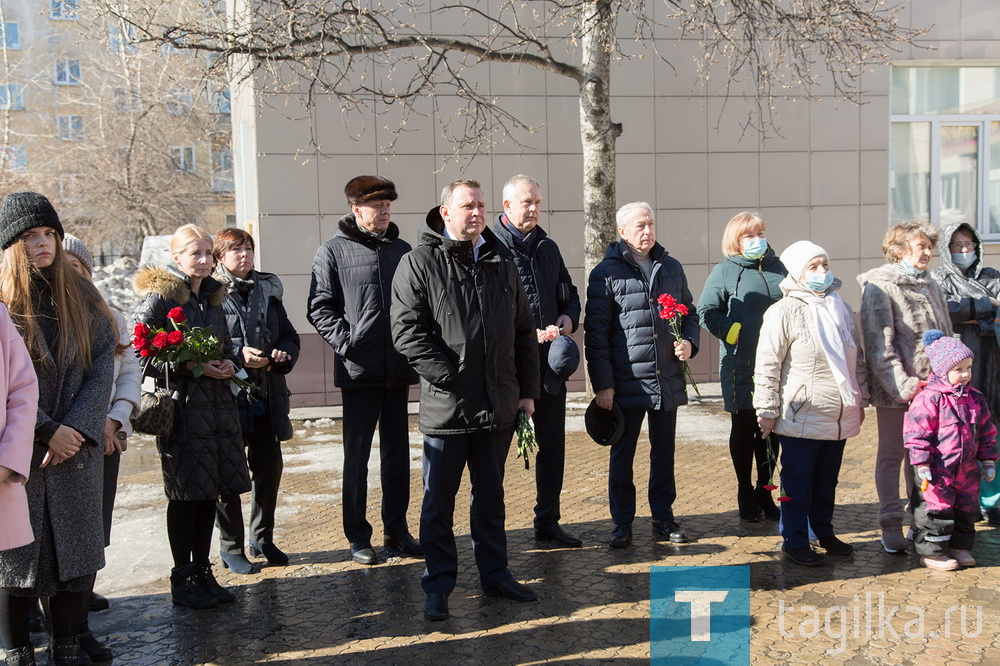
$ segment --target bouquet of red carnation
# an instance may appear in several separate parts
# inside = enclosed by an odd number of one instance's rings
[[[224,358],[221,343],[207,327],[191,327],[186,322],[186,317],[181,307],[175,307],[168,312],[167,317],[173,330],[153,329],[140,321],[135,324],[132,336],[132,344],[138,356],[150,358],[156,367],[167,368],[169,363],[181,363],[192,362],[196,364],[192,371],[195,377],[201,376],[203,372],[202,364]],[[240,376],[233,375],[229,380],[240,389],[245,391],[252,401],[252,392],[256,387],[246,379],[242,370]]]
[[[683,340],[680,328],[682,317],[688,315],[688,309],[683,303],[678,303],[674,297],[669,294],[663,294],[658,297],[658,302],[660,306],[660,318],[667,321],[671,331],[677,341]],[[695,391],[699,399],[701,399],[700,391],[695,381],[691,370],[687,361],[682,362],[685,375],[688,381]]]

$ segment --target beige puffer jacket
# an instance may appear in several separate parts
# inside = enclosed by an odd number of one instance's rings
[[[779,284],[785,297],[770,307],[765,313],[756,355],[754,405],[759,417],[778,419],[773,430],[778,434],[790,437],[829,441],[845,439],[859,434],[863,411],[869,396],[860,336],[850,306],[845,303],[848,311],[848,323],[856,346],[845,348],[849,367],[854,367],[861,396],[858,406],[844,406],[836,380],[826,358],[810,306],[803,298],[813,295],[788,276]],[[843,283],[835,278],[829,292],[837,291]]]
[[[916,393],[919,381],[927,379],[931,371],[930,364],[924,353],[923,333],[931,329],[938,329],[950,336],[953,331],[945,294],[927,271],[922,278],[908,275],[892,264],[885,264],[859,275],[857,279],[862,288],[861,323],[871,391],[871,403],[877,407],[906,408]]]

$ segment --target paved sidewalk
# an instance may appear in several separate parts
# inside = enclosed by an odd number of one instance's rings
[[[237,592],[237,602],[206,612],[171,607],[168,580],[170,563],[164,525],[165,505],[153,441],[137,436],[125,458],[108,567],[99,575],[97,589],[111,597],[112,610],[91,616],[94,632],[107,637],[119,664],[287,664],[568,663],[643,662],[649,660],[649,567],[655,565],[746,565],[754,588],[748,610],[755,622],[751,647],[737,660],[742,663],[1000,664],[1000,598],[998,582],[1000,531],[980,523],[975,552],[980,566],[951,574],[920,569],[916,556],[885,555],[878,546],[872,473],[875,447],[874,415],[866,422],[862,435],[848,442],[835,521],[841,537],[857,546],[856,556],[809,569],[781,561],[776,523],[740,524],[736,510],[734,481],[727,445],[729,422],[711,385],[703,387],[707,401],[681,409],[677,453],[678,519],[695,541],[681,546],[653,542],[643,481],[648,473],[648,448],[641,441],[636,466],[639,506],[633,547],[621,551],[608,549],[607,452],[582,433],[582,402],[572,411],[562,523],[586,542],[582,549],[555,549],[536,543],[531,530],[534,477],[512,453],[507,468],[507,520],[511,571],[539,593],[539,602],[522,604],[482,597],[470,545],[465,498],[455,516],[461,568],[448,622],[431,623],[422,618],[421,561],[398,558],[371,568],[352,563],[340,526],[340,422],[334,419],[299,421],[295,439],[285,445],[286,462],[276,540],[293,558],[288,567],[263,567],[259,573],[242,577],[216,567],[217,578]],[[411,417],[411,530],[417,534],[420,490],[420,436]],[[802,605],[816,608],[821,623],[829,608],[845,606],[829,631],[821,624],[813,638],[810,611]],[[369,516],[379,535],[377,464],[372,469]],[[945,637],[945,608],[964,604],[971,607],[963,636],[957,613],[950,618]],[[868,631],[865,618],[877,613],[882,602],[882,616],[899,606],[886,625],[876,615]],[[977,633],[975,607],[981,607],[982,627]],[[918,612],[924,612],[922,633],[915,630]],[[785,604],[784,625],[779,626],[780,603]],[[847,632],[840,631],[840,617],[847,617]]]

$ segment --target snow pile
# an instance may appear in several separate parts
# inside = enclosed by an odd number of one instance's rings
[[[95,285],[112,308],[123,314],[128,320],[135,311],[140,300],[136,294],[132,285],[132,280],[138,266],[137,262],[134,258],[125,256],[104,267],[94,266],[93,278]]]

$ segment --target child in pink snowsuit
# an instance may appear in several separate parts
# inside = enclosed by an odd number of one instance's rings
[[[972,566],[976,563],[969,551],[974,544],[975,522],[980,518],[979,495],[980,478],[992,479],[995,475],[998,452],[996,440],[997,429],[992,422],[986,400],[982,393],[970,385],[973,352],[958,339],[949,337],[937,330],[929,330],[924,335],[925,352],[931,364],[932,372],[927,385],[912,401],[904,419],[904,441],[916,474],[911,500],[915,529],[914,545],[925,567],[939,570],[953,570],[961,566]]]

